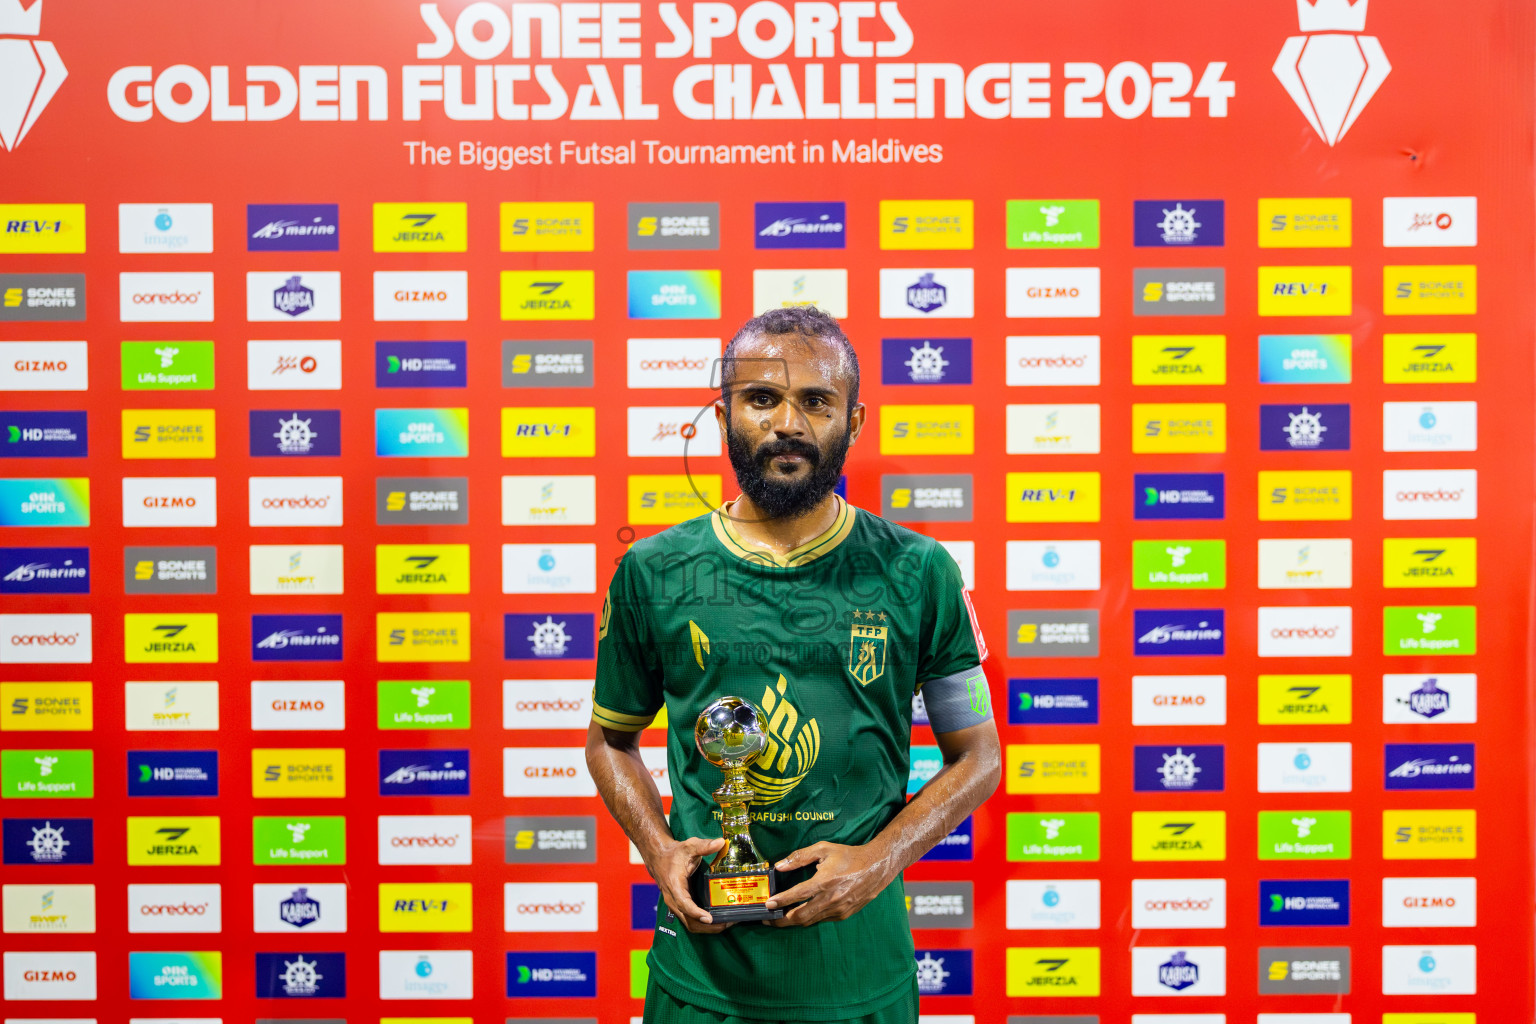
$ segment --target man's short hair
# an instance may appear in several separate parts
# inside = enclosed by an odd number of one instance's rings
[[[833,344],[839,351],[847,382],[849,415],[858,401],[860,381],[859,362],[854,348],[835,317],[813,304],[771,309],[745,322],[727,344],[722,359],[721,380],[722,398],[727,396],[732,363],[738,343],[759,336],[778,338],[794,336],[807,346],[818,340]]]

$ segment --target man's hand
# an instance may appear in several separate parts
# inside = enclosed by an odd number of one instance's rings
[[[730,927],[731,923],[713,923],[712,915],[693,901],[689,893],[688,879],[704,858],[712,855],[724,846],[724,838],[706,840],[699,838],[691,838],[681,841],[667,840],[659,850],[645,857],[647,869],[658,884],[665,904],[690,933],[719,933]]]
[[[807,926],[826,920],[844,920],[853,915],[883,890],[895,878],[887,859],[869,846],[848,846],[824,842],[796,851],[776,864],[775,868],[781,872],[797,869],[813,863],[819,865],[812,877],[769,899],[765,905],[771,909],[804,900],[803,904],[790,910],[783,918],[766,922],[778,927]]]

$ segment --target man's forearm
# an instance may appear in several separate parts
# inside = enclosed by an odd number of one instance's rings
[[[1001,768],[996,745],[967,750],[945,765],[876,837],[871,844],[892,879],[945,837],[994,792],[1000,779]]]
[[[630,839],[645,854],[656,849],[659,844],[672,838],[663,810],[661,795],[636,746],[610,742],[600,727],[594,724],[590,727],[587,745],[587,763],[596,787],[613,816]]]

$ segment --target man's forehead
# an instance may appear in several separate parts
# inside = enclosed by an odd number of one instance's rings
[[[839,346],[824,339],[794,335],[780,336],[759,336],[741,340],[735,345],[724,369],[727,383],[737,388],[754,383],[768,384],[778,388],[792,390],[807,387],[837,387],[843,372],[843,355]]]

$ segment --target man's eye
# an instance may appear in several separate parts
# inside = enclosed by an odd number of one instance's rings
[[[818,408],[824,406],[825,404],[824,400],[818,397],[814,397],[807,398],[804,403],[807,407]]]

